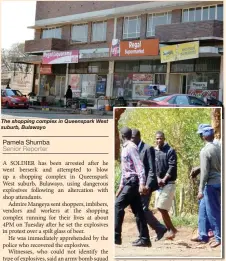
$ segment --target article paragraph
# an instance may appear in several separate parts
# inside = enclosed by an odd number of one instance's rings
[[[114,180],[112,168],[113,164],[113,146],[112,135],[113,123],[107,120],[100,122],[93,121],[87,122],[75,121],[63,122],[59,119],[54,122],[36,121],[31,125],[36,128],[25,128],[32,124],[27,120],[2,120],[1,125],[1,241],[1,260],[6,261],[104,261],[113,260],[114,253],[113,232],[113,198]]]

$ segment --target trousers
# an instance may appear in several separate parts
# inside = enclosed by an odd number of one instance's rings
[[[199,219],[198,224],[199,234],[199,238],[203,241],[208,242],[209,239],[208,234],[209,229],[211,229],[212,230],[216,241],[221,242],[221,187],[220,183],[215,185],[206,185],[204,189],[204,197],[200,200],[199,207]]]
[[[165,230],[166,230],[166,227],[157,220],[153,213],[149,208],[149,206],[151,198],[152,193],[150,190],[149,193],[146,195],[142,195],[141,198],[142,205],[144,212],[147,223],[154,231],[155,229],[156,234],[160,233]],[[137,222],[137,227],[139,231],[139,225]]]
[[[146,220],[142,206],[141,197],[139,193],[139,183],[138,178],[132,177],[127,182],[123,188],[123,189],[117,198],[115,204],[115,239],[121,239],[122,227],[123,222],[125,213],[125,208],[130,205],[132,209],[136,219],[136,223],[138,224],[139,237],[144,241],[148,241],[150,240],[149,233]]]

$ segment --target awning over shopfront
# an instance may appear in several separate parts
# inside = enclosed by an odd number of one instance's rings
[[[40,55],[36,56],[35,56],[19,57],[15,58],[10,62],[15,63],[30,64],[41,64],[42,60],[42,55],[38,56]]]

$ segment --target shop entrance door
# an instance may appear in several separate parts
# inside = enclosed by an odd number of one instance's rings
[[[55,87],[55,94],[57,99],[61,99],[62,100],[64,99],[65,91],[66,77],[64,76],[56,76]]]
[[[182,94],[186,94],[187,92],[187,75],[181,75],[181,92]]]

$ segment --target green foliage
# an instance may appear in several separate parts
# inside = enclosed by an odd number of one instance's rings
[[[203,144],[198,134],[196,134],[199,123],[211,123],[211,108],[161,108],[156,109],[152,108],[136,108],[138,109],[128,108],[119,121],[119,129],[124,126],[127,126],[131,128],[138,128],[141,132],[142,140],[150,145],[155,146],[155,133],[159,130],[165,133],[166,140],[169,144],[172,147],[176,150],[178,158],[178,173],[176,197],[177,209],[179,211],[180,188],[183,186],[185,193],[184,212],[189,213],[197,213],[197,184],[194,184],[189,178],[189,174],[193,166],[199,166],[199,154]]]
[[[120,164],[119,162],[115,161],[115,193],[119,187],[121,177],[121,173]]]
[[[186,214],[186,215],[177,216],[173,216],[172,218],[172,222],[176,228],[183,227],[181,226],[190,227],[196,229],[198,226],[198,215],[190,215]]]

